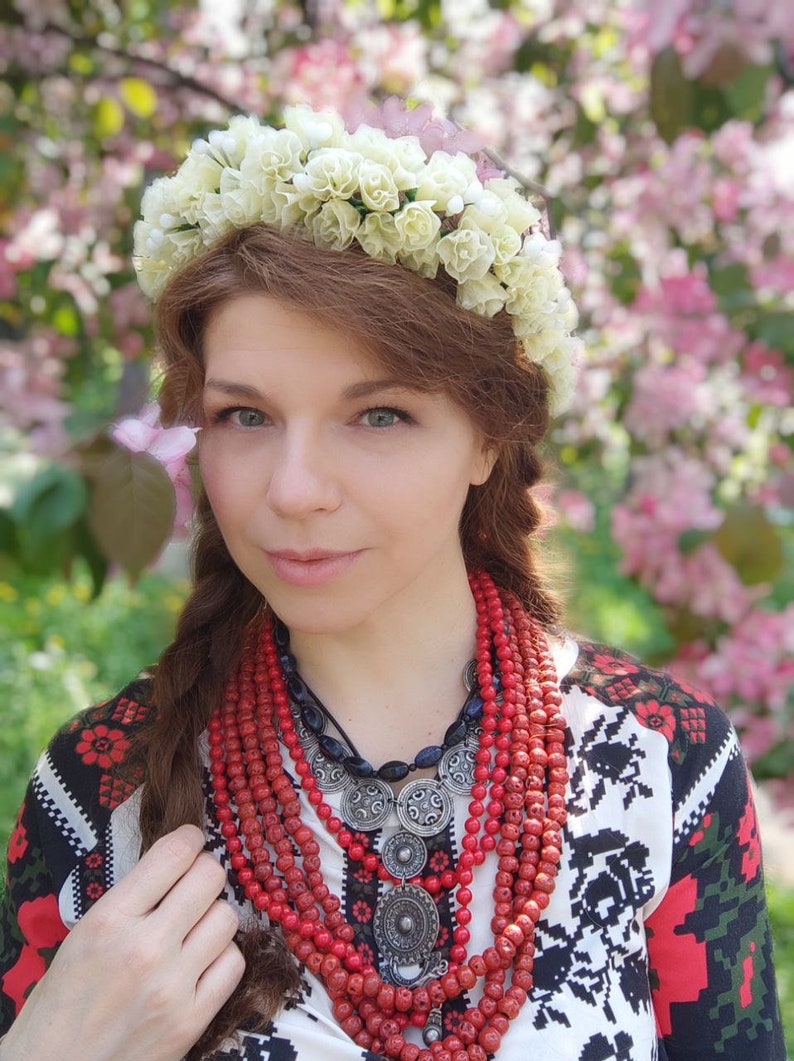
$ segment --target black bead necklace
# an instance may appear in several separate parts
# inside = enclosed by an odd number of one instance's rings
[[[275,640],[289,693],[307,731],[316,737],[319,748],[328,759],[342,766],[351,777],[362,779],[377,778],[388,783],[401,781],[415,771],[437,766],[447,750],[464,742],[482,717],[483,703],[477,690],[476,677],[476,661],[470,660],[465,667],[463,679],[468,695],[457,717],[446,730],[442,743],[423,747],[410,764],[400,760],[390,760],[377,769],[358,752],[354,744],[340,724],[298,673],[295,657],[289,652],[289,636],[285,625],[277,623],[274,630]],[[340,740],[326,732],[329,724],[339,734]]]

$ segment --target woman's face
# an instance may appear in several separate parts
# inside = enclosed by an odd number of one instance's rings
[[[462,563],[458,526],[469,485],[485,482],[492,464],[468,415],[444,395],[416,393],[390,378],[355,339],[280,301],[261,295],[246,295],[225,304],[210,320],[203,343],[206,374],[200,442],[200,471],[212,508],[234,561],[290,628],[311,633],[338,632],[358,626],[392,603],[427,600],[427,593],[443,592],[445,578],[460,578]]]

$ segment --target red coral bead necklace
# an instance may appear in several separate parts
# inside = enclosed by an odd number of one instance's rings
[[[301,802],[283,763],[282,745],[286,746],[295,773],[318,819],[350,857],[392,882],[377,853],[364,849],[326,801],[307,760],[292,719],[289,698],[270,623],[247,647],[237,672],[228,683],[223,706],[213,714],[209,726],[209,753],[215,811],[237,880],[254,906],[283,928],[288,948],[324,985],[341,1028],[362,1047],[397,1061],[481,1061],[498,1050],[502,1037],[525,1002],[533,981],[535,925],[549,902],[560,857],[567,777],[561,700],[553,659],[541,627],[510,593],[500,593],[488,575],[478,571],[469,577],[477,612],[477,677],[484,708],[470,801],[457,865],[443,877],[416,878],[412,883],[428,890],[455,889],[456,921],[448,971],[418,986],[393,985],[362,959],[354,943],[354,931],[324,880],[314,828],[303,820]],[[480,954],[467,957],[473,874],[492,850],[497,855],[492,922],[493,943]],[[453,1034],[441,1035],[423,1048],[405,1037],[408,1024],[420,1026],[446,1001],[472,989],[483,980],[483,998],[465,1011]],[[498,700],[491,655],[498,661],[501,696]]]

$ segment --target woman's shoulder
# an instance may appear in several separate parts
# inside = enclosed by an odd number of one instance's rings
[[[562,690],[570,698],[578,689],[591,703],[596,700],[601,714],[617,725],[617,719],[628,720],[645,752],[655,747],[658,754],[665,755],[674,793],[681,799],[715,785],[732,763],[744,772],[737,736],[728,716],[706,693],[667,671],[650,666],[628,653],[594,642],[579,639],[577,656],[561,683]],[[648,737],[649,732],[657,734],[663,741]]]

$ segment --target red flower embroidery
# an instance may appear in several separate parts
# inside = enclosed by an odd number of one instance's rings
[[[104,894],[105,890],[104,886],[97,882],[91,882],[86,887],[86,894],[89,899],[93,900],[97,900]]]
[[[86,765],[97,765],[104,769],[108,769],[115,763],[119,763],[123,758],[129,742],[121,729],[109,729],[105,724],[98,724],[94,728],[84,729],[81,735],[81,739],[75,749]]]
[[[19,927],[26,941],[21,949],[18,960],[2,977],[3,990],[13,1001],[18,1014],[28,995],[37,982],[41,979],[52,956],[45,953],[54,949],[67,935],[68,931],[61,920],[55,895],[50,894],[20,904],[18,915]]]
[[[353,904],[352,911],[352,915],[355,920],[361,923],[365,923],[371,919],[372,915],[372,910],[369,904],[368,904],[362,900],[358,900]]]
[[[27,834],[22,819],[25,809],[24,804],[20,811],[17,823],[9,839],[7,854],[8,863],[14,863],[20,859],[24,854],[28,847],[28,843]]]
[[[660,704],[655,699],[642,703],[637,703],[635,710],[637,719],[645,727],[662,733],[669,742],[674,738],[676,723],[672,708],[666,704]]]
[[[103,865],[103,857],[99,852],[95,851],[88,854],[85,859],[85,864],[88,868],[97,869]]]

